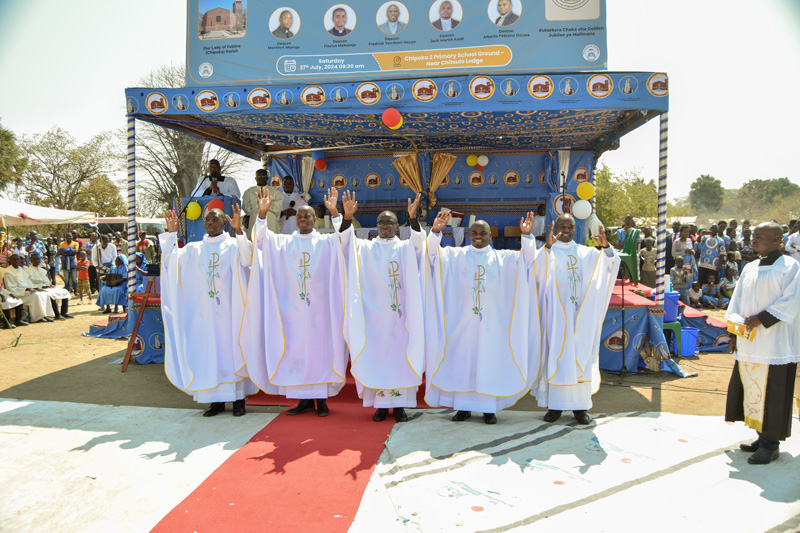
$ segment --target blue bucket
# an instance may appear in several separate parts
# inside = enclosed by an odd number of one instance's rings
[[[683,327],[681,330],[681,350],[679,355],[683,357],[693,357],[695,354],[699,334],[699,330],[696,328]],[[673,349],[677,354],[677,349],[673,340]]]
[[[677,320],[677,315],[679,298],[680,294],[677,292],[672,291],[664,293],[664,322],[673,322]]]

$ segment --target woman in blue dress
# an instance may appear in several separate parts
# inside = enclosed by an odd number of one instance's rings
[[[143,276],[147,274],[147,268],[148,264],[143,253],[139,252],[135,254],[136,259],[135,264],[136,279],[135,281],[136,287],[134,292],[140,293],[144,292],[144,281]]]
[[[112,313],[110,305],[114,306],[113,313],[118,313],[118,306],[122,306],[124,312],[127,308],[128,301],[127,290],[127,256],[119,254],[115,260],[114,266],[108,271],[106,275],[100,277],[101,286],[96,303],[102,310],[103,314]]]

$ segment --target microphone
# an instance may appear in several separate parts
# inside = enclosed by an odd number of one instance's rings
[[[295,202],[296,201],[292,200],[289,205],[290,208],[294,208],[295,204]]]

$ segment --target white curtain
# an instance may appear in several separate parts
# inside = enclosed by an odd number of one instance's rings
[[[311,199],[310,192],[313,184],[314,162],[312,156],[303,156],[301,160],[301,180],[303,193],[302,195],[308,203]]]
[[[566,181],[569,177],[569,166],[571,150],[567,149],[558,149],[559,171],[559,193],[563,192]]]

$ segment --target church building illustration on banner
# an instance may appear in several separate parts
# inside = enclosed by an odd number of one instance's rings
[[[246,0],[236,0],[229,4],[222,0],[207,2],[200,2],[199,6],[207,7],[211,5],[215,6],[199,14],[198,21],[198,37],[205,40],[243,37],[246,32]],[[231,8],[227,9],[228,4]]]

